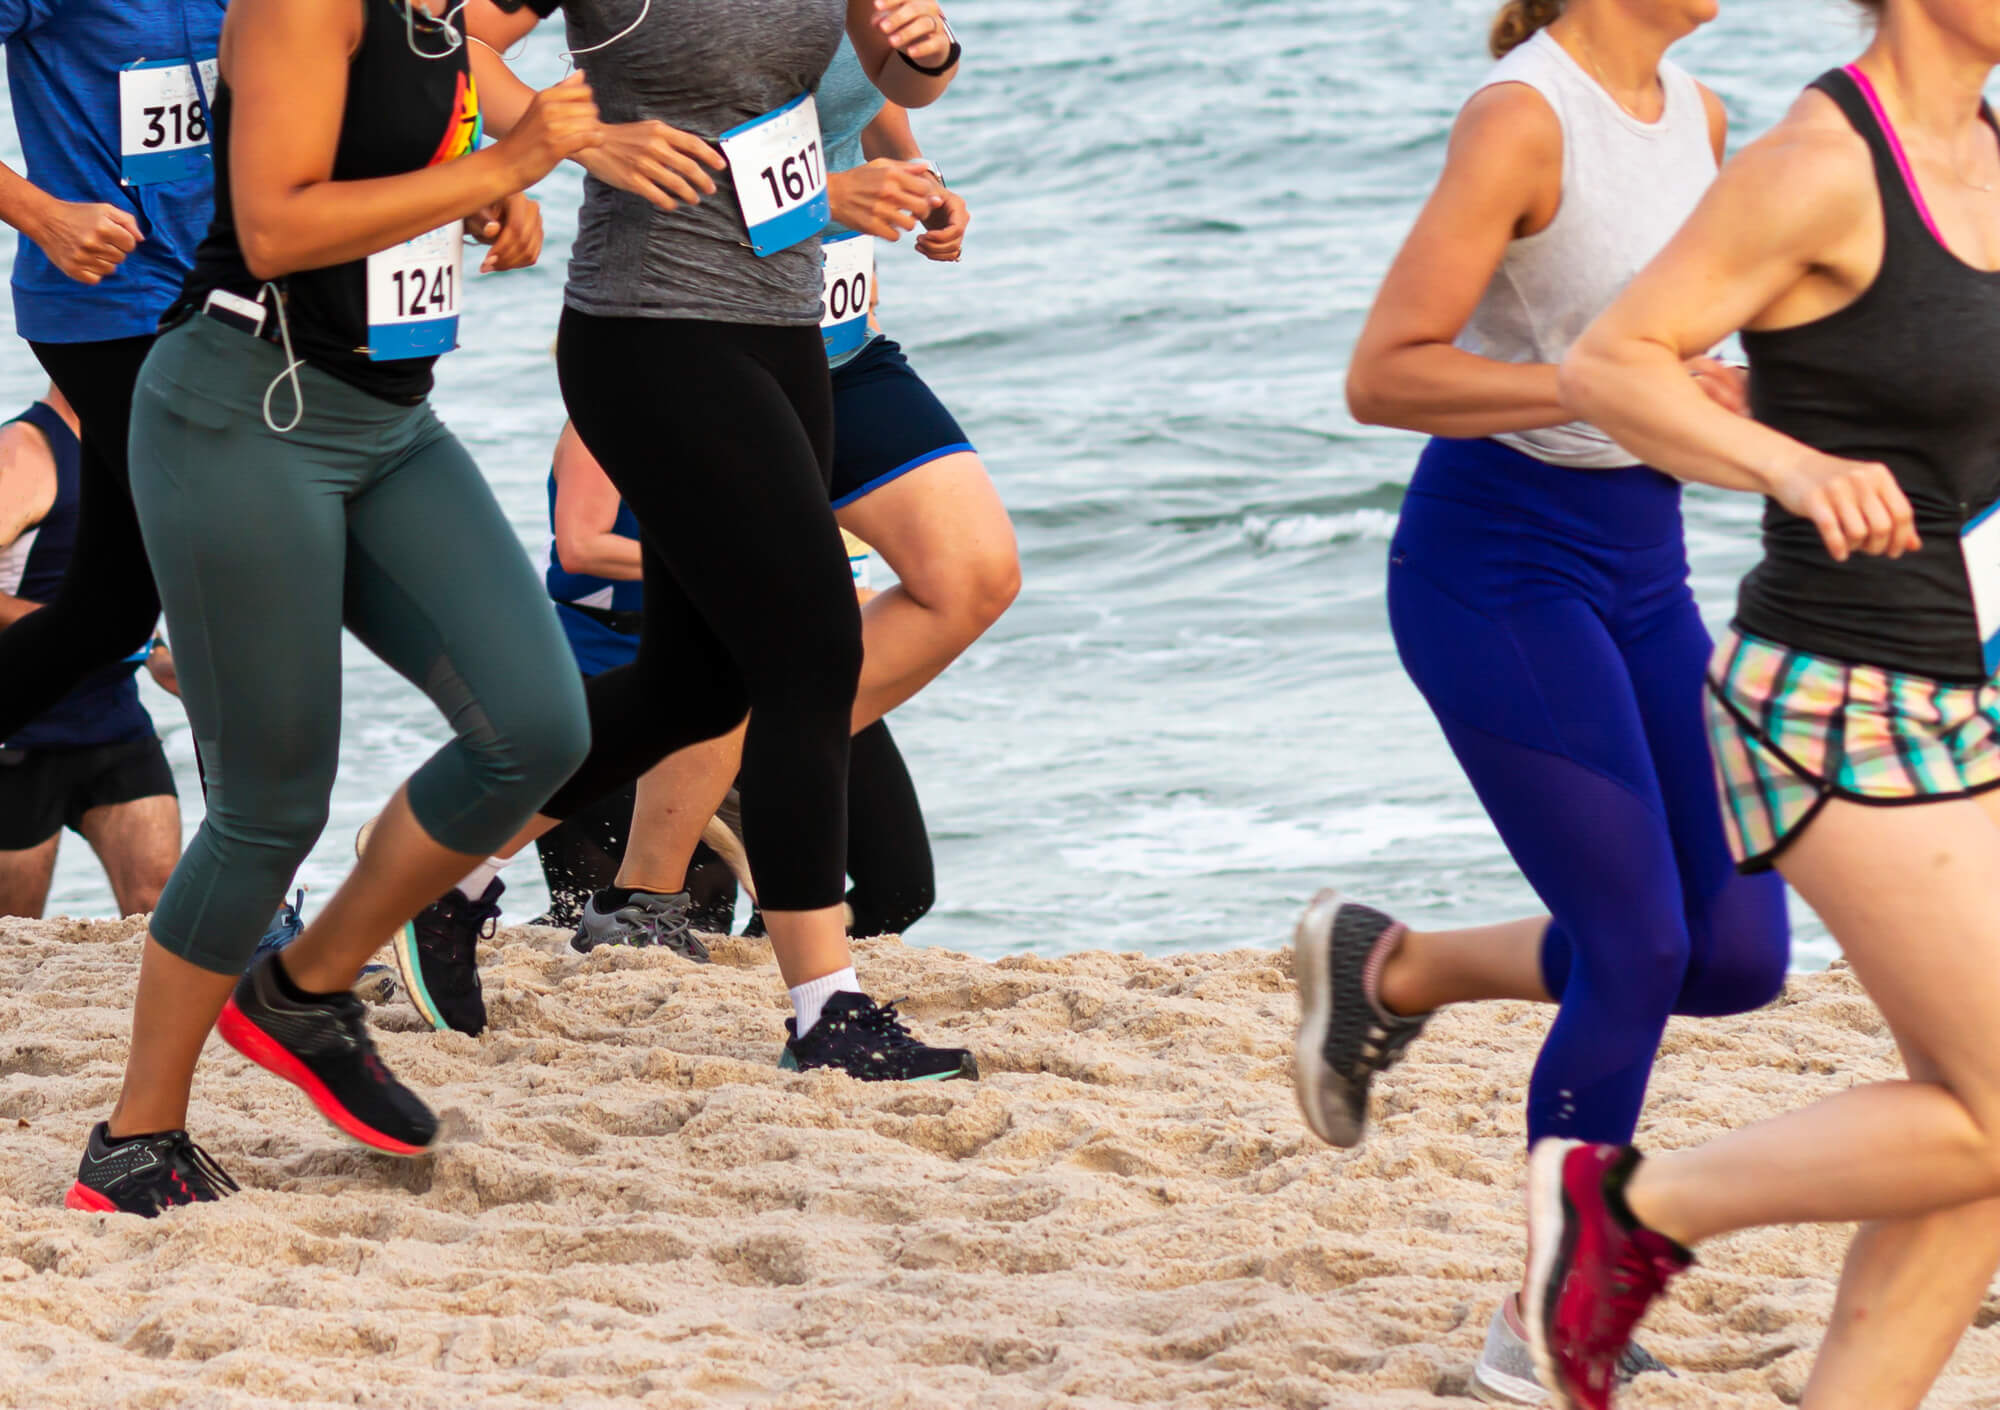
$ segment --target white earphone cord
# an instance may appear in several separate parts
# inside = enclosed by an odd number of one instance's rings
[[[640,11],[633,21],[622,30],[605,40],[583,48],[563,51],[562,57],[574,69],[576,57],[600,51],[625,38],[638,29],[648,17],[652,0],[643,0]]]
[[[264,423],[276,434],[287,434],[301,423],[303,416],[303,395],[298,370],[303,364],[293,353],[287,317],[281,292],[275,282],[266,282],[259,290],[260,303],[269,295],[270,305],[277,317],[282,347],[287,365],[267,386],[262,402]],[[295,407],[294,416],[283,426],[278,425],[273,418],[271,407],[272,399],[279,385],[290,378]]]

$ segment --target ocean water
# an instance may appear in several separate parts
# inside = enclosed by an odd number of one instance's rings
[[[1347,356],[1380,276],[1441,164],[1450,117],[1483,70],[1487,0],[1099,0],[968,0],[953,11],[968,56],[962,81],[916,127],[974,211],[963,263],[931,266],[903,247],[882,252],[883,320],[979,444],[1017,520],[1026,577],[1020,602],[955,668],[892,718],[933,827],[941,901],[911,939],[988,956],[1107,947],[1171,950],[1277,945],[1312,890],[1333,881],[1426,926],[1502,918],[1536,908],[1397,662],[1384,617],[1384,550],[1420,439],[1353,424],[1341,398]],[[546,542],[543,475],[563,415],[549,355],[580,183],[561,172],[542,187],[549,246],[539,269],[471,280],[461,350],[442,364],[437,405],[476,455],[531,554]],[[1859,51],[1860,25],[1840,0],[1724,0],[1724,16],[1676,53],[1728,101],[1738,142],[1774,122],[1804,82]],[[346,873],[353,831],[445,734],[429,704],[350,640],[344,684],[345,733],[330,826],[300,878],[328,889]],[[1720,621],[1754,552],[1754,502],[1699,490],[1688,497],[1689,540],[1703,609]],[[112,901],[86,847],[67,839],[50,910],[104,915]],[[190,832],[201,813],[187,729],[176,704],[147,684],[148,698],[178,768]],[[30,353],[0,339],[0,407],[25,402],[42,382]],[[560,28],[547,24],[526,43],[521,72],[540,83],[562,74]],[[544,895],[531,852],[507,874],[509,919],[536,915]],[[1824,963],[1829,942],[1801,910],[1799,964]]]

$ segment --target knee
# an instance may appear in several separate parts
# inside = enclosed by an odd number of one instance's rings
[[[512,798],[518,793],[529,809],[539,806],[574,773],[589,752],[591,735],[588,712],[579,678],[565,671],[537,679],[525,672],[501,691],[488,691],[467,713],[458,735],[474,780],[490,794]]]
[[[985,550],[971,558],[961,572],[961,584],[958,591],[958,615],[975,629],[975,634],[982,633],[999,619],[1017,599],[1023,583],[1018,553],[1011,540],[1004,545]]]
[[[1718,1015],[1752,1011],[1773,1002],[1783,991],[1789,971],[1789,925],[1783,888],[1772,878],[1741,878],[1731,889],[1735,895],[1710,908],[1701,923],[1711,937],[1690,968],[1679,1012],[1697,1015]]]
[[[274,867],[287,868],[287,875],[303,861],[325,829],[329,818],[330,781],[280,774],[273,776],[280,790],[260,796],[250,808],[241,807],[221,785],[210,790],[204,827],[225,848],[233,852],[255,851],[268,857]]]
[[[1001,544],[981,545],[968,551],[955,551],[937,567],[916,570],[903,584],[914,598],[956,625],[969,643],[994,624],[1008,609],[1020,594],[1022,579],[1018,552],[1011,538]]]
[[[512,730],[513,748],[526,791],[535,795],[537,806],[565,782],[583,762],[591,747],[591,733],[588,710],[577,678],[563,672],[560,678],[564,689],[554,692]]]

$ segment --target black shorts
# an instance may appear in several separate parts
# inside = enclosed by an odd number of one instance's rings
[[[897,342],[878,336],[849,362],[832,370],[835,411],[835,435],[831,496],[833,508],[840,509],[907,473],[947,455],[974,450],[956,420],[908,363]]]
[[[158,737],[150,736],[108,745],[70,749],[0,750],[0,851],[23,851],[40,846],[66,827],[77,832],[84,814],[92,809],[158,796],[177,796],[173,775]]]

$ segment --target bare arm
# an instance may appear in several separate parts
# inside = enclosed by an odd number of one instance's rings
[[[1802,120],[1795,114],[1730,162],[1687,224],[1580,338],[1561,368],[1561,390],[1572,411],[1598,425],[1638,458],[1680,478],[1768,494],[1817,525],[1836,561],[1855,551],[1896,555],[1918,545],[1907,502],[1884,467],[1830,457],[1758,422],[1729,414],[1711,403],[1688,378],[1682,359],[1743,328],[1793,326],[1830,313],[1856,298],[1880,266],[1881,227],[1868,151],[1854,135]]]
[[[1719,167],[1726,159],[1728,124],[1727,111],[1720,97],[1704,85],[1697,84],[1705,107],[1710,132],[1711,144]]]
[[[53,453],[41,430],[21,421],[0,427],[0,553],[15,544],[22,535],[41,523],[53,506],[58,487]],[[0,591],[0,628],[9,625],[37,609],[42,604]]]
[[[1523,85],[1507,84],[1482,89],[1466,104],[1454,128],[1444,171],[1382,284],[1349,366],[1347,397],[1356,420],[1449,436],[1480,436],[1559,425],[1573,418],[1560,403],[1554,365],[1506,363],[1477,356],[1453,346],[1491,281],[1513,239],[1545,229],[1561,202],[1562,132],[1556,116],[1541,96]]]
[[[950,51],[949,33],[937,0],[848,0],[847,32],[865,72],[888,100],[906,108],[925,107],[939,99],[958,72],[958,64],[941,74],[927,76],[895,56],[900,52],[924,67],[935,67],[945,61]]]
[[[556,491],[552,522],[557,560],[566,571],[624,581],[637,581],[643,578],[641,545],[635,540],[612,532],[622,498],[571,426],[565,425],[554,456]]]
[[[536,97],[525,119],[496,145],[444,164],[385,178],[335,182],[331,176],[345,102],[349,59],[359,42],[363,20],[359,0],[234,0],[225,19],[220,58],[223,77],[231,90],[235,119],[229,162],[237,229],[248,268],[260,279],[352,261],[468,216],[533,184],[566,155],[602,140],[593,101],[579,74]]]

